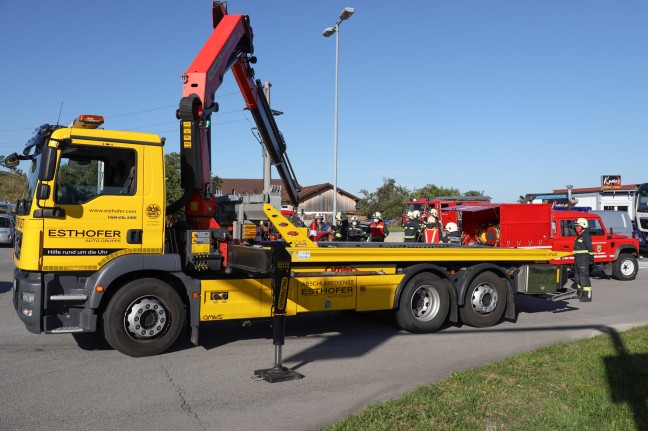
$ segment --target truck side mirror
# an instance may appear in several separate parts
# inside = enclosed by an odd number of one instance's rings
[[[53,179],[56,166],[57,156],[57,149],[53,147],[47,146],[43,149],[38,179],[42,181],[49,181]]]
[[[4,161],[5,167],[10,168],[14,168],[19,165],[20,159],[18,155],[18,154],[14,152],[8,156],[5,157]]]

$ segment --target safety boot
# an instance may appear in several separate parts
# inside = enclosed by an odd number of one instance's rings
[[[591,302],[592,300],[592,291],[590,290],[583,290],[579,300],[581,302]]]

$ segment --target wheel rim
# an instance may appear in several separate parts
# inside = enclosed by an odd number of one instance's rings
[[[411,311],[413,316],[420,321],[428,321],[434,318],[439,312],[441,303],[439,294],[436,289],[428,286],[421,286],[416,290],[412,296],[411,305]]]
[[[493,312],[497,306],[498,298],[497,291],[493,287],[493,286],[487,283],[480,284],[474,289],[471,300],[472,306],[475,312],[479,314],[487,314]]]
[[[141,339],[152,339],[164,332],[168,325],[167,310],[162,301],[156,297],[141,297],[132,302],[127,309],[124,320],[124,326],[126,331],[132,338]]]
[[[625,276],[632,276],[635,270],[635,266],[633,261],[630,259],[625,259],[621,264],[621,273]]]

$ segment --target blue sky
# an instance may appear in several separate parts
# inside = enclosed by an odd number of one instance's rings
[[[499,202],[513,202],[520,194],[550,191],[571,184],[577,187],[599,186],[601,174],[621,175],[623,184],[647,182],[648,94],[648,3],[644,0],[476,0],[387,2],[382,0],[276,1],[230,0],[229,14],[248,14],[255,34],[256,78],[272,82],[271,107],[286,113],[276,120],[287,141],[290,160],[302,185],[333,181],[335,38],[323,38],[322,29],[334,25],[344,6],[355,7],[356,13],[342,25],[340,36],[340,66],[338,186],[358,196],[361,189],[376,190],[386,176],[411,189],[430,184],[467,190],[481,190]],[[185,71],[211,32],[211,1],[73,1],[44,2],[0,0],[1,95],[0,116],[0,155],[20,150],[38,124],[56,122],[62,102],[61,124],[66,124],[81,113],[104,114],[107,128],[155,132],[167,138],[167,152],[180,150],[175,110],[183,93],[179,75]],[[213,173],[221,177],[261,178],[261,149],[250,130],[253,124],[230,72],[217,94],[221,112],[213,117]]]

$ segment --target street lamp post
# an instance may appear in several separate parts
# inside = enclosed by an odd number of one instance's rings
[[[356,9],[349,7],[345,7],[341,13],[337,22],[334,27],[328,27],[323,32],[323,36],[328,37],[332,36],[334,33],[336,36],[336,51],[335,74],[335,101],[334,124],[334,168],[333,185],[334,189],[333,202],[333,221],[337,212],[337,165],[338,143],[338,93],[339,81],[338,77],[339,63],[339,30],[341,22],[350,18]]]

